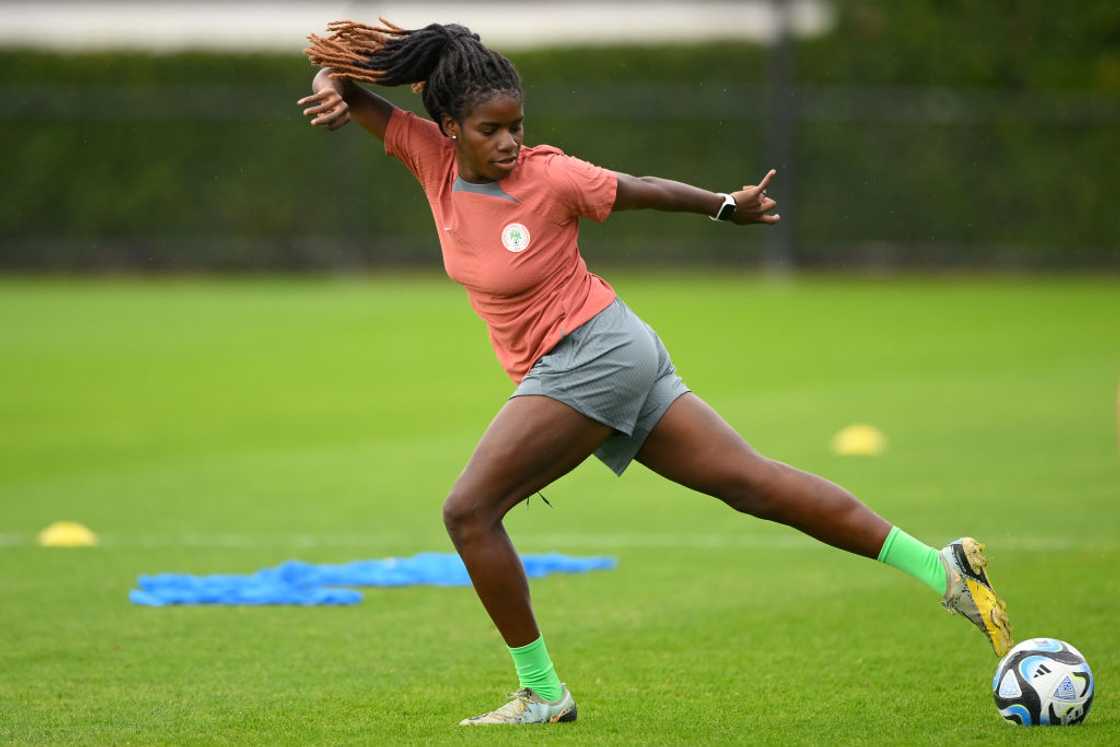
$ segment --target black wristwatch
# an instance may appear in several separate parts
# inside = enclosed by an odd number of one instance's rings
[[[723,199],[722,205],[714,216],[710,216],[710,220],[717,221],[730,221],[735,212],[737,204],[733,196],[729,194],[718,193]]]

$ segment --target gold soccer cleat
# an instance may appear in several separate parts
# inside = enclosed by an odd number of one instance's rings
[[[969,537],[964,537],[950,543],[940,551],[940,557],[947,574],[947,588],[942,604],[949,612],[965,616],[987,636],[997,656],[1003,657],[1013,645],[1013,640],[1005,603],[993,589],[986,572],[988,562],[984,552],[984,545]]]

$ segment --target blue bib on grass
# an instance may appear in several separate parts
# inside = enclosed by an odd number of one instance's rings
[[[137,587],[128,596],[134,604],[146,606],[189,605],[289,605],[308,606],[357,604],[362,598],[362,593],[342,586],[393,587],[414,585],[469,586],[471,582],[465,566],[458,555],[442,553],[422,553],[408,558],[393,558],[355,561],[342,564],[314,564],[293,560],[247,575],[212,575],[200,576],[170,573],[140,576]],[[578,573],[615,568],[616,560],[609,557],[572,557],[555,554],[520,556],[528,577],[535,578],[554,573]]]

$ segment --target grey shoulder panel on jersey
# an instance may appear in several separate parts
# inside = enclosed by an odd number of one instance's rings
[[[479,184],[467,182],[457,175],[453,184],[453,192],[469,192],[494,197],[519,204],[520,201],[503,190],[497,182]]]

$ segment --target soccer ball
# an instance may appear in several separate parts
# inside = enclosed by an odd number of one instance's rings
[[[1087,661],[1078,650],[1066,642],[1051,638],[1032,638],[1019,643],[1006,654],[997,666],[992,685],[995,704],[1002,716],[1009,722],[1025,726],[1042,725],[1071,725],[1080,723],[1086,718],[1093,700],[1095,681]]]

